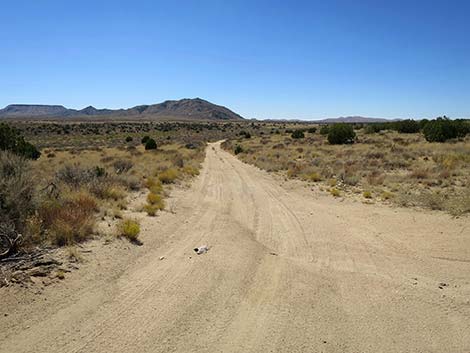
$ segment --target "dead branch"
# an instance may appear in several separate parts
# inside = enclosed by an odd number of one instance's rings
[[[22,239],[22,235],[21,234],[17,234],[17,236],[13,239],[6,234],[0,234],[0,237],[8,244],[7,248],[4,252],[0,253],[0,259],[4,259],[17,252],[18,245],[21,239]]]

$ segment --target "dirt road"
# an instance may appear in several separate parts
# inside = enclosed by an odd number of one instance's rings
[[[454,219],[439,213],[397,209],[316,195],[300,184],[283,181],[253,167],[243,164],[216,144],[209,145],[202,173],[189,190],[179,192],[172,206],[175,212],[155,218],[144,217],[143,246],[136,257],[125,263],[109,255],[97,265],[79,271],[59,288],[46,289],[40,299],[18,308],[0,319],[0,352],[26,352],[108,352],[386,352],[470,352],[470,223],[468,218]],[[197,256],[191,249],[204,244],[211,246],[210,252]]]

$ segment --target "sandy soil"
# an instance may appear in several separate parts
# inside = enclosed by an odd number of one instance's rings
[[[190,189],[173,191],[172,210],[156,218],[142,217],[144,246],[138,247],[118,241],[106,246],[97,241],[86,246],[93,251],[79,270],[73,272],[62,282],[42,288],[36,294],[12,287],[0,289],[0,352],[26,352],[309,352],[470,352],[470,218],[452,219],[444,214],[386,207],[316,195],[298,183],[285,182],[240,161],[220,149],[220,143],[209,145],[202,172]],[[206,254],[196,256],[191,249],[204,243],[212,247]]]

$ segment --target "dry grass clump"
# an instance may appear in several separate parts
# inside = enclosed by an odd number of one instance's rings
[[[301,178],[304,180],[314,182],[318,182],[322,180],[322,179],[321,175],[317,172],[309,172],[301,174]]]
[[[94,214],[97,210],[97,202],[95,198],[84,190],[80,192],[68,194],[58,199],[49,199],[42,202],[38,209],[38,213],[41,220],[46,240],[53,244],[60,246],[69,245],[88,239],[93,233],[95,222]]]
[[[69,246],[67,249],[67,256],[69,259],[70,260],[74,262],[81,262],[83,261],[83,257],[78,250],[76,246]]]
[[[179,171],[175,168],[168,168],[158,174],[158,179],[164,184],[169,184],[173,183],[177,180],[180,175]]]
[[[144,207],[145,212],[146,211],[149,216],[155,216],[157,212],[158,211],[162,211],[165,207],[165,203],[163,199],[162,195],[153,193],[154,192],[150,192],[147,196],[147,203]]]
[[[140,225],[138,221],[136,220],[129,219],[125,219],[120,222],[120,223],[118,227],[118,236],[124,237],[128,239],[129,241],[134,242],[138,242],[138,238],[140,233]]]
[[[335,197],[339,197],[341,194],[341,192],[336,188],[331,188],[329,191],[331,195]]]

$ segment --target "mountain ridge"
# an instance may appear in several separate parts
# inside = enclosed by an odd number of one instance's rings
[[[200,98],[185,98],[178,100],[167,100],[161,103],[146,105],[139,105],[125,109],[98,109],[90,105],[80,110],[67,108],[61,105],[21,104],[11,104],[0,110],[0,118],[67,118],[108,117],[151,118],[200,119],[217,120],[244,120],[242,116],[223,106],[214,104]]]

